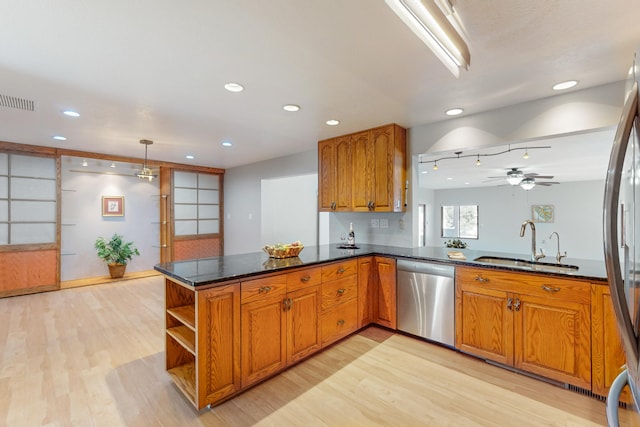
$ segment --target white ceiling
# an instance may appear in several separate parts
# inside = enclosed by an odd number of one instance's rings
[[[471,68],[456,79],[381,0],[190,0],[184,3],[171,0],[54,1],[0,1],[0,94],[36,101],[35,113],[0,106],[0,141],[5,141],[141,157],[145,154],[139,139],[156,141],[148,150],[151,159],[227,168],[314,149],[318,140],[392,122],[408,127],[444,120],[443,110],[456,106],[471,114],[552,95],[551,84],[570,79],[580,80],[576,90],[625,79],[633,53],[640,45],[640,0],[463,0],[452,1],[466,29],[471,53]],[[237,95],[223,90],[223,84],[230,81],[241,82],[247,90]],[[301,105],[301,111],[291,114],[281,109],[287,102]],[[82,116],[74,120],[60,114],[66,108],[76,109]],[[324,122],[332,117],[341,120],[340,126],[328,127]],[[68,140],[60,143],[50,137],[62,133]],[[225,150],[220,141],[231,140],[234,146]],[[185,160],[186,153],[196,155],[196,160]]]

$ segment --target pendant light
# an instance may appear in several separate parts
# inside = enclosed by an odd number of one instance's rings
[[[145,145],[145,154],[143,166],[142,170],[135,175],[141,179],[148,179],[150,183],[156,176],[153,173],[151,169],[147,167],[147,156],[148,146],[153,144],[153,141],[144,139],[140,140],[140,144]]]

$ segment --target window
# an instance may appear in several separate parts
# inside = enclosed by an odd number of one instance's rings
[[[426,204],[419,204],[418,207],[418,247],[422,247],[426,246]]]
[[[478,239],[478,205],[461,205],[459,206],[442,206],[441,213],[442,222],[441,223],[441,236],[445,238],[461,238]]]
[[[211,174],[175,171],[173,175],[174,215],[174,228],[176,236],[215,234],[220,234],[220,218],[219,175]]]
[[[13,154],[9,153],[0,153],[0,245],[17,244],[33,244],[56,243],[57,203],[57,167],[55,158]]]

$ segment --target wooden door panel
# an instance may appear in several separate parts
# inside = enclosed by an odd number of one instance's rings
[[[287,355],[287,361],[289,365],[321,349],[320,322],[320,316],[319,312],[321,293],[319,285],[304,289],[290,293],[286,296],[290,299],[290,307],[287,313],[288,332]]]
[[[393,138],[393,125],[372,130],[370,138],[373,149],[373,171],[372,176],[376,178],[372,181],[372,197],[375,202],[375,211],[393,211],[393,195],[392,186],[393,182],[394,154],[395,146]]]
[[[318,207],[320,211],[332,211],[333,204],[336,199],[336,185],[337,179],[336,156],[335,145],[334,140],[327,140],[325,141],[320,141],[318,147],[319,170],[318,203]]]
[[[590,309],[589,305],[523,295],[515,295],[521,306],[514,316],[515,367],[547,377],[589,389],[591,388],[591,368]]]
[[[242,386],[245,387],[282,369],[286,366],[286,318],[283,314],[283,298],[277,295],[275,297],[242,305],[242,321],[241,325],[242,345]]]
[[[346,137],[340,137],[336,138],[336,161],[336,173],[337,177],[335,199],[336,197],[336,210],[341,211],[351,211],[352,195],[352,152],[351,137]]]
[[[507,307],[507,299],[508,295],[506,292],[479,288],[461,283],[456,290],[456,347],[461,350],[491,360],[508,365],[513,364],[513,326],[512,313]]]
[[[374,258],[378,281],[377,292],[376,323],[388,327],[392,329],[396,329],[397,322],[396,309],[396,264],[394,259],[379,257]]]
[[[368,132],[362,132],[352,136],[352,211],[369,211],[369,202],[372,201],[372,196],[369,192],[372,185],[371,180],[372,179],[370,162],[372,157],[372,152],[368,135]]]

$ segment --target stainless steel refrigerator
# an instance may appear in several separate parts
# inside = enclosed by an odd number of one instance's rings
[[[640,108],[638,86],[640,78],[640,50],[635,55],[629,74],[622,116],[618,125],[610,158],[605,187],[604,206],[604,240],[605,262],[614,310],[626,358],[626,368],[613,382],[607,400],[607,419],[610,426],[618,426],[618,404],[621,390],[628,384],[635,403],[635,411],[640,407],[640,139]]]

